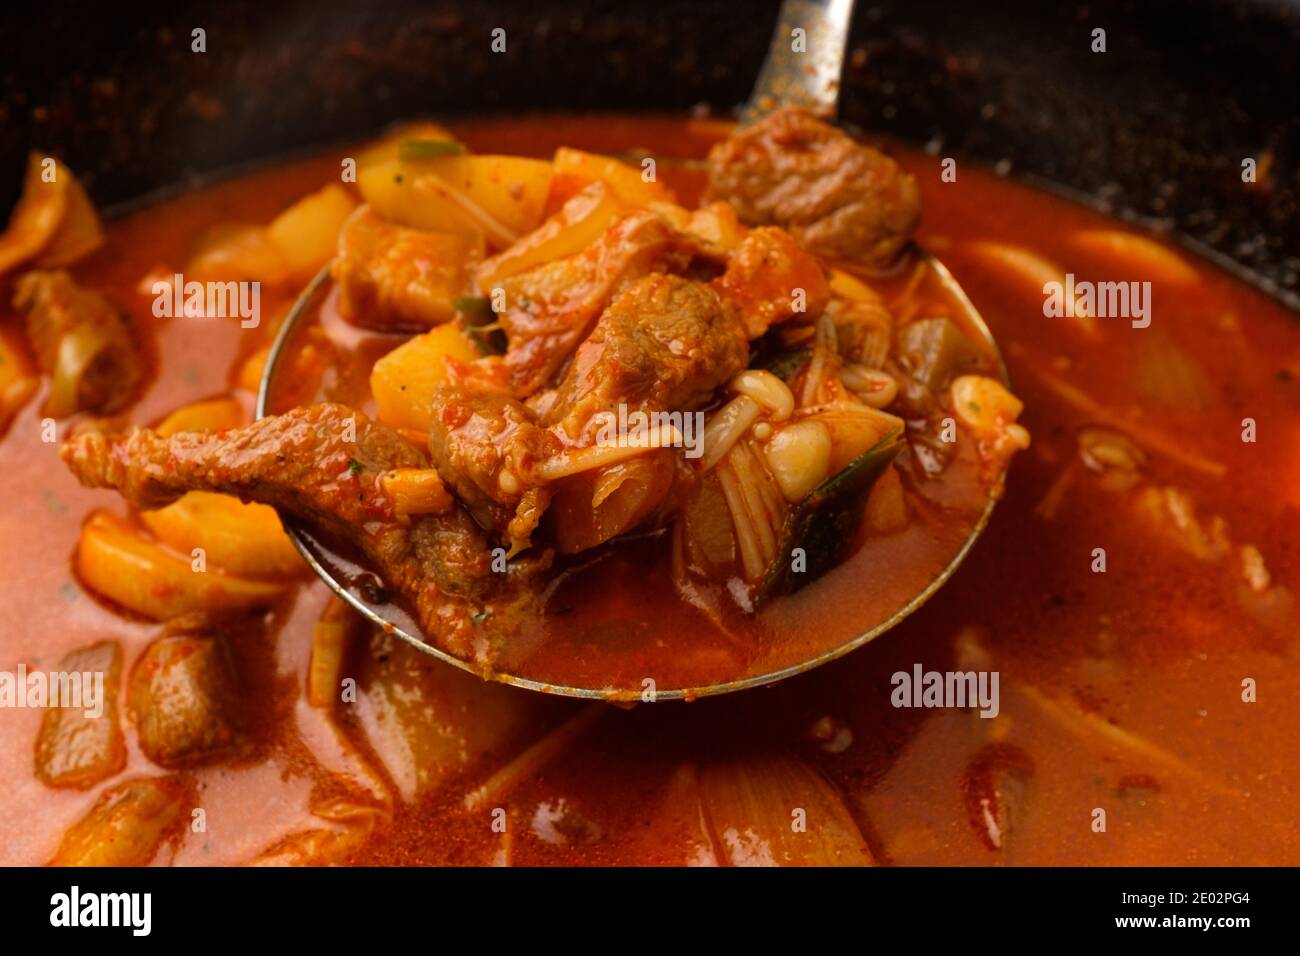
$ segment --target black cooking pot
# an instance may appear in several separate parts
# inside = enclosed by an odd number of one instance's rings
[[[645,5],[514,2],[269,3],[234,0],[217,4],[176,3],[130,11],[116,5],[94,9],[57,1],[8,8],[0,51],[0,209],[16,199],[25,152],[36,147],[63,158],[86,179],[98,204],[111,205],[261,158],[358,136],[411,115],[561,110],[684,111],[703,104],[725,114],[746,97],[774,25],[777,4],[670,0]],[[1300,307],[1300,114],[1300,7],[1293,2],[1101,1],[1079,5],[1020,0],[983,5],[962,0],[878,0],[859,3],[842,97],[842,119],[1069,189],[1120,216],[1141,218],[1248,269],[1263,287]],[[1254,159],[1260,182],[1242,183],[1243,160]],[[506,53],[489,49],[495,28],[505,30]],[[1106,52],[1093,52],[1097,29],[1105,31]],[[195,52],[195,30],[202,30],[205,52]]]

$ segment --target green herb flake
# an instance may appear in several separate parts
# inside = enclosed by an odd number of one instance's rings
[[[486,312],[491,313],[489,300],[485,297],[477,296],[457,296],[452,299],[452,305],[455,310],[462,313],[480,315]]]
[[[453,155],[460,155],[466,152],[465,147],[459,142],[422,139],[414,139],[400,142],[398,146],[398,157],[403,162],[423,160]]]
[[[362,472],[365,467],[363,463],[350,457],[348,464],[348,471],[350,475],[355,476]]]

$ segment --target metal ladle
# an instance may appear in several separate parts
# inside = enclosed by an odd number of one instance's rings
[[[741,123],[751,123],[777,107],[789,105],[803,106],[831,120],[837,109],[839,84],[853,6],[852,0],[787,0],[782,5],[771,44],[751,98],[742,111]],[[860,634],[803,661],[773,671],[718,684],[656,690],[656,699],[692,699],[773,684],[843,656],[893,628],[928,600],[952,576],[986,526],[997,501],[991,494],[962,544],[934,578],[888,618]],[[281,514],[287,534],[313,571],[340,597],[364,617],[418,649],[456,667],[483,677],[481,668],[426,641],[409,619],[371,602],[341,582],[329,566],[333,556],[291,515]],[[267,356],[256,407],[257,417],[267,416],[277,374],[297,327],[320,299],[329,279],[328,265],[303,290],[280,328]],[[1008,375],[992,334],[955,279],[937,259],[917,246],[914,254],[927,263],[942,288],[965,313],[966,326],[983,337],[1005,383]],[[600,699],[638,699],[642,688],[589,687],[542,681],[493,670],[491,679],[522,688],[569,697]],[[804,30],[801,43],[805,52],[796,52],[796,30]]]

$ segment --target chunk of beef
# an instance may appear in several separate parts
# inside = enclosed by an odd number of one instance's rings
[[[801,316],[806,320],[812,320],[822,313],[829,302],[830,292],[824,270],[816,259],[798,246],[789,234],[779,228],[765,227],[751,231],[728,260],[724,273],[711,283],[727,311],[744,326],[750,339],[761,337],[772,325]]]
[[[506,535],[516,551],[528,546],[529,537],[549,502],[550,491],[530,479],[535,464],[557,453],[561,446],[555,435],[535,423],[532,413],[521,403],[497,392],[476,392],[444,387],[435,393],[428,441],[432,459],[439,473],[482,526]]]
[[[147,364],[128,324],[117,308],[99,293],[80,288],[65,271],[33,271],[19,278],[13,306],[25,315],[27,333],[41,370],[53,377],[45,412],[52,417],[63,417],[85,410],[106,414],[121,410],[134,396],[145,374]]]
[[[582,339],[588,335],[604,307],[628,284],[652,272],[685,269],[693,253],[693,244],[654,213],[640,212],[619,220],[583,252],[501,280],[494,285],[504,293],[505,307],[499,318],[509,343],[505,358],[516,397],[525,398],[548,382]]]
[[[128,710],[138,729],[141,749],[152,762],[170,769],[195,767],[237,756],[249,746],[241,724],[241,700],[232,658],[222,636],[196,632],[165,635],[151,643],[133,669]]]
[[[332,267],[332,274],[340,289],[340,312],[353,324],[378,329],[426,329],[451,319],[455,312],[453,301],[468,288],[470,269],[482,256],[482,248],[466,237],[411,229],[384,220],[366,204],[350,215],[339,235],[339,254]]]
[[[550,422],[560,424],[570,437],[578,439],[598,412],[616,413],[621,403],[632,411],[693,411],[709,401],[717,388],[746,366],[748,358],[748,339],[744,325],[723,308],[715,291],[700,283],[671,275],[653,274],[635,281],[607,307],[590,336],[581,344],[559,387],[557,398],[550,411]]]
[[[396,468],[427,467],[426,456],[397,433],[342,405],[326,404],[304,407],[219,434],[184,433],[166,437],[145,429],[114,437],[89,429],[76,432],[64,445],[60,455],[85,486],[117,488],[136,507],[157,508],[191,490],[217,491],[272,505],[297,516],[313,527],[360,549],[388,585],[409,600],[427,633],[454,654],[488,660],[523,620],[511,609],[529,607],[534,595],[527,582],[545,563],[545,558],[511,562],[508,574],[493,573],[489,543],[464,509],[403,519],[383,491],[382,474]]]
[[[95,644],[71,650],[60,662],[59,674],[91,674],[93,693],[102,692],[102,697],[93,701],[87,697],[87,686],[83,683],[81,700],[68,707],[66,700],[46,711],[36,745],[35,763],[37,776],[48,786],[85,789],[116,774],[125,766],[126,752],[118,717],[118,702],[122,663],[122,649],[116,641],[102,641]],[[102,686],[98,686],[94,675],[102,675]]]
[[[731,202],[744,222],[753,225],[779,225],[787,229],[804,248],[827,259],[873,265],[887,265],[908,242],[920,216],[920,195],[914,179],[889,158],[798,108],[782,108],[713,147],[709,155],[709,195]]]
[[[76,430],[63,447],[61,455],[84,484],[117,488],[130,502],[144,509],[162,507],[190,490],[221,491],[284,508],[339,532],[392,520],[389,502],[383,497],[377,476],[390,468],[424,466],[426,457],[398,434],[343,405],[323,404],[296,408],[284,415],[261,419],[245,427],[215,433],[185,432],[165,436],[153,430],[136,428],[125,435],[109,437],[92,426]]]

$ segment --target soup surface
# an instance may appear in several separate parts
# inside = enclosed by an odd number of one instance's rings
[[[127,758],[117,776],[86,790],[48,787],[33,773],[40,709],[0,708],[0,863],[35,864],[55,859],[82,822],[106,793],[141,778],[163,779],[181,808],[160,831],[156,863],[276,862],[602,864],[869,862],[904,864],[1295,864],[1300,858],[1293,782],[1300,711],[1294,693],[1300,444],[1300,331],[1294,316],[1225,274],[1062,199],[962,166],[956,182],[942,182],[936,158],[892,149],[925,194],[920,238],[955,274],[1000,341],[1035,444],[1013,463],[1005,497],[982,540],[937,597],[880,641],[778,687],[689,704],[583,705],[476,681],[376,631],[348,645],[343,672],[356,678],[355,700],[322,707],[307,700],[313,629],[330,597],[322,585],[305,580],[230,637],[250,745],[231,763],[165,772],[143,754],[134,722],[122,718]],[[226,395],[252,406],[242,369],[263,340],[231,320],[155,320],[141,278],[178,271],[206,229],[231,221],[263,222],[338,175],[334,152],[186,193],[110,223],[107,246],[74,269],[79,283],[104,292],[156,336],[158,375],[127,417],[147,425],[186,403]],[[0,669],[52,669],[70,650],[100,641],[120,641],[125,674],[162,630],[104,605],[74,575],[69,559],[91,510],[127,514],[116,494],[81,489],[43,435],[39,395],[18,412],[1,444]],[[667,156],[702,156],[723,132],[714,125],[661,118],[545,118],[463,124],[454,130],[474,151],[548,156],[560,145],[610,152],[643,148]],[[575,578],[561,600],[595,641],[706,630],[634,546]],[[853,627],[871,603],[873,564],[889,557],[866,549],[821,582],[774,606],[755,632],[791,642]],[[1043,282],[1068,271],[1080,282],[1150,282],[1148,326],[1128,317],[1045,317]],[[894,707],[898,673],[996,671],[997,716],[981,717],[975,708]],[[701,187],[695,172],[662,167],[686,202]],[[331,389],[359,391],[365,373],[338,368]],[[808,832],[791,831],[792,814],[803,809]],[[264,315],[287,306],[267,294]]]

